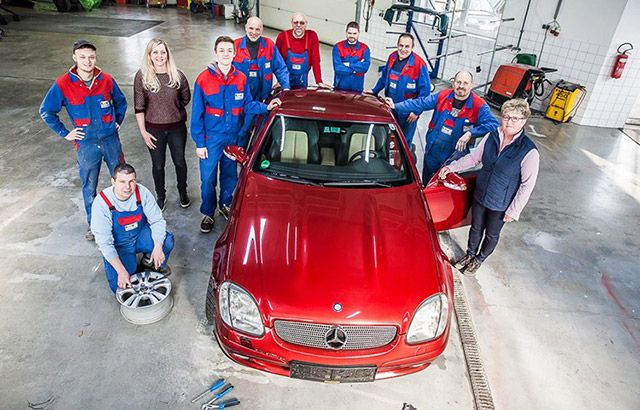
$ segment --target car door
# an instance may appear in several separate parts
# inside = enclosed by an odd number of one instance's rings
[[[471,207],[476,179],[479,169],[475,169],[464,173],[456,174],[463,180],[466,187],[462,190],[460,184],[455,184],[456,181],[443,181],[438,178],[437,172],[423,190],[423,192],[431,213],[436,231],[443,231],[470,224],[471,218]],[[456,179],[453,176],[447,179]]]

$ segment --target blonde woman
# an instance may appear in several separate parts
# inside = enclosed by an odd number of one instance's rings
[[[188,81],[183,72],[177,69],[170,50],[166,42],[160,39],[152,39],[147,45],[143,59],[142,68],[136,73],[134,81],[134,95],[136,120],[143,139],[149,150],[152,161],[152,170],[158,206],[164,211],[166,201],[165,176],[166,146],[169,148],[176,172],[180,206],[184,208],[188,207],[191,203],[187,193],[187,167],[185,159],[185,149],[187,136],[186,123],[187,116],[185,107],[190,102],[191,96]]]

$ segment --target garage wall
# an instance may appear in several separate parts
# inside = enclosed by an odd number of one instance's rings
[[[640,69],[637,57],[640,53],[640,32],[638,28],[640,0],[564,0],[558,18],[562,31],[558,38],[548,34],[545,40],[542,24],[552,21],[558,0],[532,0],[520,45],[522,52],[538,54],[540,65],[559,69],[556,73],[549,74],[548,78],[554,83],[562,79],[584,85],[588,91],[587,97],[576,114],[574,123],[607,127],[621,127],[628,116],[640,91],[637,84],[638,73]],[[447,58],[444,72],[439,73],[440,78],[450,79],[458,70],[467,70],[474,73],[476,85],[492,79],[499,65],[511,62],[518,51],[505,50],[496,53],[494,62],[490,70],[491,54],[477,55],[494,47],[493,39],[477,35],[468,35],[451,40],[450,51],[462,49],[464,53]],[[376,10],[370,21],[368,33],[362,33],[361,39],[372,48],[372,56],[384,60],[392,50],[386,48],[395,44],[398,34],[387,34],[386,31],[402,31],[402,26],[389,27]],[[515,18],[515,21],[501,24],[498,45],[517,44],[528,0],[506,0],[502,18]],[[636,49],[629,59],[622,80],[608,79],[617,46],[625,41],[635,42]],[[424,40],[435,35],[428,27],[418,26]],[[533,103],[535,109],[545,110],[549,100],[544,98]],[[436,46],[427,46],[428,55],[436,55]],[[365,20],[361,18],[360,24],[364,27]],[[544,50],[540,53],[544,41]],[[547,87],[548,93],[553,87]]]
[[[319,1],[299,0],[290,0],[286,1],[276,0],[260,0],[260,16],[266,26],[280,30],[291,29],[291,15],[295,12],[302,12],[306,15],[309,22],[308,27],[317,32],[321,42],[332,45],[345,38],[345,29],[347,23],[354,20],[356,16],[357,0],[323,0]]]

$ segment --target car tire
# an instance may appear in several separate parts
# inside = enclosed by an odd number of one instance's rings
[[[207,321],[210,325],[214,324],[214,311],[213,278],[214,277],[210,276],[208,285],[207,290],[205,305],[205,313]]]

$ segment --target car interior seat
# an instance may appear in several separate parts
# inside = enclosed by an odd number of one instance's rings
[[[342,136],[340,146],[337,154],[336,163],[340,165],[347,165],[351,157],[356,153],[367,149],[366,145],[370,126],[369,124],[353,124],[346,133]],[[377,151],[379,155],[386,157],[386,151],[385,146],[386,142],[386,138],[383,127],[375,126],[373,130],[372,137],[369,143],[369,149],[373,151]]]
[[[272,135],[272,143],[268,153],[271,161],[302,164],[306,163],[315,164],[320,164],[321,160],[318,143],[319,137],[319,130],[316,122],[289,118],[285,119],[285,126],[284,141],[282,141],[282,117],[278,117],[271,131]]]

